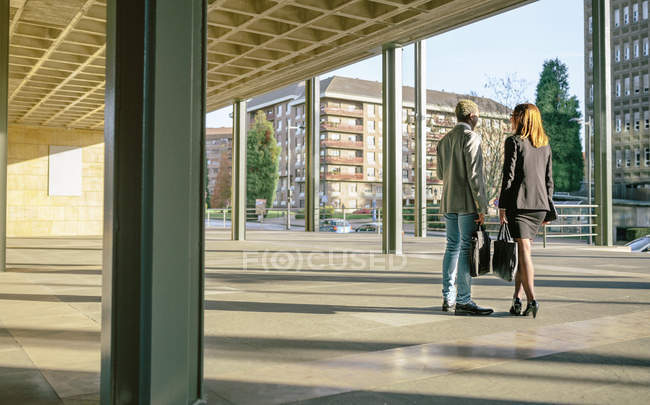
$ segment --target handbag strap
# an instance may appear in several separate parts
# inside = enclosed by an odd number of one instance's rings
[[[507,224],[501,224],[498,236],[498,240],[504,240],[502,241],[512,242],[513,240],[509,231],[509,228]]]

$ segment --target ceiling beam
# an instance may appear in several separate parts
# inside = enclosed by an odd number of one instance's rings
[[[10,104],[17,94],[30,79],[57,48],[62,44],[69,32],[73,29],[76,24],[87,12],[90,7],[94,4],[96,0],[87,0],[63,31],[59,35],[55,41],[51,44],[49,48],[35,64],[25,78],[23,78],[19,85],[14,89],[9,98],[9,102]]]
[[[106,45],[103,45],[93,54],[81,65],[74,71],[70,74],[61,82],[53,89],[20,118],[16,121],[20,123],[25,119],[42,105],[49,100],[49,98],[62,88],[77,76],[81,72],[87,67],[97,58],[103,54],[106,48]]]

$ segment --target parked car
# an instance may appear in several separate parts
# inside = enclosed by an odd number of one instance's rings
[[[373,211],[369,208],[361,208],[361,209],[354,210],[352,214],[371,214],[372,212]]]
[[[636,239],[630,242],[625,245],[630,247],[631,252],[650,252],[650,235],[646,235],[646,236]]]
[[[355,232],[372,233],[381,233],[382,231],[382,223],[378,222],[371,222],[373,223],[368,223],[362,224],[358,226],[355,228]]]
[[[320,226],[319,228],[321,232],[349,233],[353,231],[350,223],[346,220],[340,219],[325,219],[320,222]]]

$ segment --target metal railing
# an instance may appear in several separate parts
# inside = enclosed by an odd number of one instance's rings
[[[598,205],[562,204],[556,204],[558,219],[552,223],[542,226],[538,235],[542,236],[544,248],[550,238],[572,238],[585,239],[591,245],[593,237],[598,235],[595,231],[597,224],[593,221],[596,217],[595,210]],[[360,225],[370,222],[382,222],[382,207],[372,208],[344,208],[320,207],[321,219],[332,218],[347,220],[353,225]],[[263,217],[257,214],[256,208],[247,208],[247,222],[268,222],[281,225],[285,223],[288,210],[285,206],[276,208],[267,208]],[[427,206],[427,230],[444,232],[446,223],[438,205]],[[206,219],[209,227],[217,226],[212,221],[218,221],[222,228],[227,228],[231,213],[231,208],[206,209]],[[487,231],[496,234],[501,226],[497,214],[487,215],[485,224]],[[415,206],[403,206],[403,225],[415,224]],[[304,209],[292,207],[290,211],[292,226],[301,227],[300,222],[294,223],[304,218]]]

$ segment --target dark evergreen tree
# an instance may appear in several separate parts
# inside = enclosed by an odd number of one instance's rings
[[[543,68],[537,88],[536,103],[541,112],[544,128],[549,137],[553,155],[553,174],[556,191],[575,191],[579,189],[584,176],[584,162],[580,137],[580,122],[581,114],[576,96],[569,96],[568,71],[567,66],[558,59],[544,61]]]
[[[256,199],[266,199],[266,207],[271,207],[276,190],[278,179],[278,159],[281,149],[277,144],[272,124],[267,120],[264,111],[259,111],[256,116],[254,123],[248,133],[247,146],[247,204],[249,207],[254,206]]]

